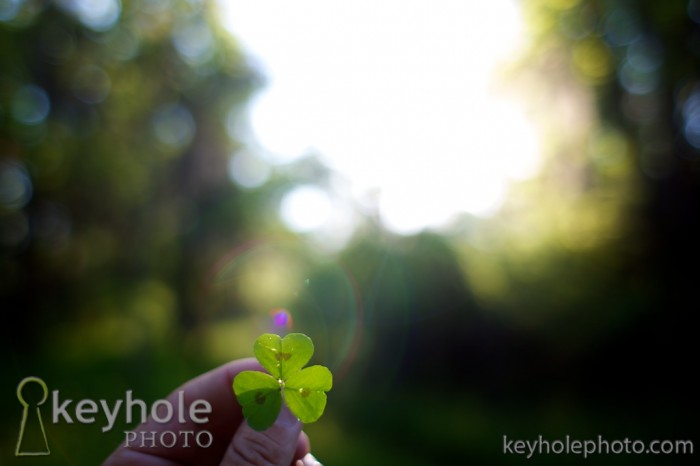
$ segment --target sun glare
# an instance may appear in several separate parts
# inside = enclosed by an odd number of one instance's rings
[[[260,148],[257,155],[271,165],[285,164],[312,153],[350,182],[359,199],[375,192],[376,210],[385,226],[398,233],[411,234],[426,228],[440,228],[462,212],[485,217],[498,209],[506,195],[510,180],[526,178],[536,172],[539,160],[538,136],[520,105],[495,92],[493,82],[497,66],[515,54],[523,40],[520,12],[516,0],[448,0],[437,2],[413,0],[334,2],[315,0],[288,2],[228,0],[221,2],[224,24],[240,41],[267,78],[269,84],[251,103],[248,114],[252,144]],[[307,222],[300,229],[297,219],[304,213],[290,213],[294,206],[307,211],[311,206],[296,202],[284,204],[283,219],[297,230],[313,229],[319,222]]]
[[[294,189],[287,194],[283,199],[280,207],[282,219],[292,230],[299,232],[307,232],[316,230],[322,227],[328,220],[331,214],[332,203],[326,194],[320,189],[310,186],[302,186]]]

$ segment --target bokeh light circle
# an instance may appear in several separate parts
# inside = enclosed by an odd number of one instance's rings
[[[0,209],[11,211],[21,209],[31,200],[33,192],[33,186],[29,175],[23,165],[18,162],[7,160],[0,160]]]
[[[34,85],[26,85],[17,90],[12,97],[11,108],[13,117],[19,122],[26,125],[35,125],[40,123],[46,119],[50,111],[50,101],[48,95],[41,87]]]

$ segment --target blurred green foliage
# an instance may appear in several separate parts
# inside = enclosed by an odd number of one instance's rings
[[[228,359],[249,356],[254,338],[268,328],[271,308],[291,308],[294,328],[309,334],[317,344],[317,358],[338,376],[324,418],[308,428],[316,454],[327,464],[514,463],[523,459],[501,455],[502,435],[532,439],[535,435],[625,438],[689,438],[694,431],[698,387],[689,374],[697,349],[696,324],[700,181],[699,2],[532,0],[522,2],[534,40],[528,54],[512,72],[514,85],[528,95],[533,114],[548,128],[542,173],[515,186],[501,213],[487,220],[466,217],[447,235],[394,236],[367,218],[344,250],[328,254],[282,228],[274,211],[281,192],[299,179],[323,178],[328,172],[314,160],[303,161],[256,190],[240,190],[229,178],[229,157],[241,147],[233,124],[262,80],[233,39],[218,28],[214,4],[193,0],[105,1],[91,10],[88,2],[15,0],[0,3],[0,299],[3,315],[0,462],[11,465],[19,416],[15,384],[26,375],[37,375],[74,398],[116,399],[129,389],[152,402],[186,380]],[[119,428],[105,435],[90,426],[48,425],[53,457],[23,461],[28,464],[96,464],[122,440]],[[616,464],[656,464],[656,457],[619,456]],[[588,461],[608,465],[609,456]],[[561,463],[555,455],[540,462]]]
[[[183,1],[113,2],[20,2],[4,2],[0,27],[0,160],[3,184],[1,209],[3,346],[7,384],[32,372],[78,396],[108,396],[135,387],[159,397],[197,371],[183,360],[183,330],[197,323],[202,278],[212,261],[244,233],[236,190],[227,175],[228,155],[238,145],[227,132],[227,116],[241,106],[261,80],[247,64],[240,49],[217,27],[210,4]],[[3,423],[3,454],[14,441],[16,404],[13,396],[4,396],[1,403],[8,422]],[[85,464],[96,462],[116,445],[118,437],[87,447]],[[70,446],[81,438],[66,439],[65,452],[80,451]]]

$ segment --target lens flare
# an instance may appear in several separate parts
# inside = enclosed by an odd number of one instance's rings
[[[272,317],[272,321],[276,329],[285,328],[291,330],[293,326],[293,319],[291,313],[287,309],[281,308],[276,308],[270,310],[268,314]]]
[[[234,249],[214,265],[209,278],[209,294],[201,312],[213,317],[212,332],[230,324],[229,338],[231,347],[237,346],[240,340],[252,341],[261,333],[286,333],[292,330],[309,335],[315,343],[315,358],[331,369],[339,381],[354,365],[363,338],[364,312],[358,286],[349,271],[334,256],[309,249],[304,241],[286,239],[282,240],[269,239],[249,242]]]

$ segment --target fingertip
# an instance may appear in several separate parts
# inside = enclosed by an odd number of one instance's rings
[[[297,446],[294,457],[299,461],[307,455],[310,451],[310,443],[308,435],[302,431],[299,436]]]
[[[311,453],[307,453],[300,461],[299,459],[295,465],[296,466],[323,466]]]
[[[241,423],[232,439],[220,464],[226,466],[244,464],[294,464],[300,441],[302,429],[302,423],[284,407],[274,424],[264,431],[257,431],[251,428],[245,421]]]

